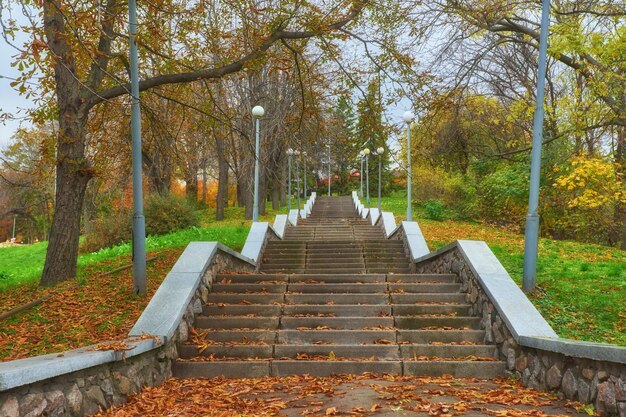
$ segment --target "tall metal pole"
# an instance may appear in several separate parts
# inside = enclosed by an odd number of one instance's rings
[[[360,170],[359,174],[360,178],[360,197],[363,198],[363,188],[364,190],[363,181],[363,169],[364,161],[363,156],[364,155],[360,154]]]
[[[142,161],[141,114],[139,95],[138,52],[135,39],[137,32],[136,0],[129,0],[129,52],[131,84],[131,130],[132,152],[133,190],[133,223],[132,246],[134,286],[134,292],[142,296],[146,295],[146,259],[145,236],[145,219],[143,213]]]
[[[330,145],[326,145],[328,148],[328,196],[331,196],[331,152]]]
[[[291,187],[292,189],[291,167],[292,163],[291,162],[291,158],[292,156],[289,149],[288,152],[288,202],[288,210],[290,211],[292,206],[291,202],[292,196],[292,192]]]
[[[14,214],[13,219],[13,225],[12,240],[16,239],[15,238],[16,230],[16,220],[17,216],[18,215]]]
[[[523,278],[522,288],[526,292],[534,290],[536,286],[536,267],[538,255],[539,223],[540,219],[538,212],[541,160],[541,149],[543,141],[544,101],[545,78],[547,69],[547,52],[550,0],[542,0],[542,19],[540,37],[539,61],[537,79],[536,106],[534,116],[533,135],[528,213],[526,218],[525,237]]]
[[[304,191],[304,197],[306,200],[308,191],[307,188],[307,153],[305,152],[303,152],[303,162],[304,166],[303,171]]]
[[[370,205],[370,198],[369,179],[369,156],[367,153],[365,157],[366,169],[366,203],[369,208]]]
[[[255,128],[255,157],[254,180],[254,185],[253,208],[253,222],[258,222],[259,209],[258,205],[259,179],[260,163],[259,165],[260,155],[260,123],[259,118],[256,118]]]
[[[300,175],[299,158],[297,158],[296,161],[296,175],[297,201],[298,219],[300,216],[301,201],[300,190]],[[299,152],[295,155],[299,156]]]
[[[379,213],[382,213],[381,195],[382,185],[382,153],[378,153],[379,162],[378,183],[378,207]]]
[[[407,164],[408,162],[407,171],[407,221],[412,221],[412,179],[411,156],[411,142],[410,121],[407,125]]]

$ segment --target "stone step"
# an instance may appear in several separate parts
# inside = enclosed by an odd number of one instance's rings
[[[298,274],[301,274],[306,272],[305,268],[288,268],[286,267],[282,268],[278,267],[278,268],[266,266],[262,265],[260,269],[261,272],[272,273]]]
[[[305,272],[314,274],[325,273],[347,274],[352,273],[365,273],[366,271],[365,267],[343,267],[335,266],[323,267],[319,267],[311,268],[307,267]]]
[[[221,303],[228,304],[273,304],[277,303],[280,304],[284,303],[285,298],[284,294],[220,294],[210,293],[208,297],[208,304],[213,303],[217,304]]]
[[[286,360],[276,361],[271,361],[271,376],[280,377],[292,375],[300,375],[307,374],[313,376],[325,377],[338,374],[361,374],[365,373],[401,375],[402,371],[402,363],[399,361],[310,361],[298,360],[290,361]]]
[[[379,340],[387,340],[395,343],[396,339],[396,331],[392,330],[280,330],[278,333],[278,344],[290,344],[309,345],[319,343],[323,343],[343,345],[350,345],[373,344]]]
[[[181,378],[213,378],[221,376],[227,378],[258,378],[270,376],[270,360],[262,360],[260,361],[175,361],[172,366],[172,373],[174,377]]]
[[[297,329],[303,327],[311,329],[315,329],[319,327],[327,327],[331,329],[344,330],[374,328],[380,328],[383,330],[387,328],[393,328],[394,324],[394,317],[291,317],[283,316],[280,320],[280,325],[281,329]]]
[[[398,342],[407,342],[419,344],[427,344],[432,342],[439,343],[457,343],[465,341],[481,343],[485,341],[485,330],[397,330],[397,338]]]
[[[387,277],[387,281],[390,283],[411,283],[432,282],[453,283],[457,280],[457,276],[453,274],[396,274]]]
[[[227,284],[213,284],[212,289],[212,294],[233,293],[285,293],[287,290],[287,284],[269,284],[247,283],[231,283]]]
[[[328,357],[331,353],[337,358],[373,358],[377,360],[399,360],[399,350],[398,345],[364,345],[360,344],[348,345],[341,345],[336,344],[332,345],[274,345],[274,357],[278,359],[287,358],[297,358],[299,354],[305,354],[311,356],[324,356]]]
[[[333,314],[337,317],[377,317],[382,315],[386,315],[390,316],[392,311],[392,306],[386,305],[310,305],[305,304],[301,305],[285,305],[283,308],[283,314],[287,316],[292,315],[302,315],[311,314],[315,315],[320,314]]]
[[[219,343],[238,343],[261,342],[269,344],[273,344],[277,339],[278,331],[260,330],[234,330],[223,329],[219,330],[212,330],[207,332],[203,339]]]
[[[389,283],[388,286],[389,290],[393,293],[452,293],[459,292],[461,288],[461,284],[451,283]]]
[[[369,273],[383,273],[387,274],[402,273],[407,273],[411,272],[410,267],[406,266],[408,267],[390,267],[386,268],[374,267],[369,267],[365,270]]]
[[[416,329],[442,327],[460,329],[479,329],[481,318],[475,317],[422,317],[400,316],[394,316],[394,325],[399,329]]]
[[[214,280],[214,283],[230,282],[231,283],[249,283],[272,282],[279,281],[283,282],[287,282],[289,276],[285,274],[218,274]]]
[[[191,345],[179,345],[179,354],[181,359],[188,359],[196,357],[207,357],[212,356],[218,358],[272,358],[273,356],[274,349],[273,345],[262,345],[243,344],[239,345],[215,345],[203,346],[200,350],[198,347]]]
[[[194,324],[196,328],[209,329],[278,329],[280,320],[279,317],[243,317],[239,316],[221,317],[209,317],[200,315],[196,317]]]
[[[411,376],[432,376],[451,375],[456,378],[479,378],[488,379],[505,376],[506,367],[506,363],[502,361],[451,361],[403,361],[403,369],[404,375]]]
[[[343,283],[323,283],[313,284],[303,283],[301,284],[289,284],[288,290],[293,293],[333,293],[337,294],[344,293],[351,293],[355,294],[360,293],[384,293],[387,289],[387,284],[383,283],[369,283],[365,284]]]
[[[286,294],[285,299],[287,304],[307,304],[330,305],[351,305],[360,304],[373,305],[388,304],[389,300],[388,294],[331,294],[327,293],[323,294],[317,293],[309,293],[305,294]]]
[[[304,283],[312,281],[316,281],[320,283],[384,283],[387,277],[383,274],[308,274],[303,275],[289,275],[289,282],[294,283],[300,282]]]
[[[282,313],[282,305],[273,305],[253,304],[251,305],[208,305],[203,307],[202,314],[206,316],[240,316],[253,315],[261,317],[269,317],[280,316]]]
[[[415,293],[391,293],[391,302],[394,304],[404,304],[427,303],[449,303],[462,304],[466,303],[467,294],[463,293],[421,293],[423,294]]]
[[[466,358],[471,356],[479,358],[495,358],[497,354],[497,348],[493,345],[458,345],[446,344],[440,345],[418,344],[400,344],[400,357],[410,359],[419,356],[446,358]]]
[[[396,304],[391,306],[393,315],[402,316],[408,316],[428,314],[448,314],[453,313],[459,316],[469,316],[470,314],[471,305],[467,304],[451,304],[447,305],[425,304],[410,304],[402,305]]]

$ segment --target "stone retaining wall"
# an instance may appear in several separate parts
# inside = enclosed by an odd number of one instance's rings
[[[626,364],[623,360],[626,350],[612,345],[586,343],[557,338],[546,338],[518,335],[514,337],[506,322],[511,320],[504,318],[482,287],[478,278],[475,265],[470,265],[458,246],[451,246],[445,250],[416,264],[416,273],[454,273],[458,275],[462,287],[461,291],[468,293],[467,299],[471,306],[472,315],[482,318],[481,327],[486,333],[486,342],[496,344],[501,359],[506,360],[508,371],[518,376],[525,385],[540,390],[552,390],[560,392],[567,399],[593,404],[601,415],[626,417]],[[613,360],[602,360],[603,356]],[[567,350],[568,354],[559,353]],[[548,348],[537,347],[544,345]]]
[[[128,395],[140,392],[143,387],[158,385],[172,376],[172,362],[178,357],[177,343],[188,339],[195,314],[202,312],[202,306],[208,299],[214,276],[221,271],[254,271],[254,265],[222,251],[217,251],[203,275],[175,330],[171,335],[164,335],[153,340],[137,337],[129,337],[126,342],[153,343],[154,347],[142,353],[132,356],[132,350],[115,352],[115,360],[109,362],[9,389],[0,394],[0,417],[73,416],[88,415],[116,404],[125,402]],[[33,372],[37,371],[37,360],[40,367],[53,366],[54,361],[70,354],[78,356],[93,353],[93,346],[84,349],[22,360],[33,361]]]

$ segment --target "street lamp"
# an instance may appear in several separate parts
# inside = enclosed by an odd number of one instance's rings
[[[259,208],[258,196],[259,190],[260,153],[260,118],[264,116],[265,112],[263,107],[257,104],[252,110],[252,114],[255,119],[256,132],[255,151],[254,185],[253,208],[253,222],[258,222]]]
[[[366,147],[363,151],[364,157],[365,155],[366,173],[366,204],[369,208],[370,204],[369,181],[369,158],[370,150]]]
[[[378,156],[378,209],[380,214],[382,211],[381,204],[381,200],[382,178],[382,155],[384,152],[384,147],[380,147],[375,150],[373,154]]]
[[[303,153],[302,151],[303,161],[303,167],[304,195],[305,200],[307,197],[308,192],[307,187],[307,153],[305,150]]]
[[[407,126],[407,188],[407,221],[412,221],[412,186],[411,153],[411,133],[410,131],[411,123],[416,116],[410,111],[406,111],[403,115],[403,119]]]
[[[534,290],[536,286],[536,266],[538,254],[539,224],[540,219],[538,212],[541,159],[541,149],[543,141],[544,103],[545,78],[547,67],[547,50],[550,0],[542,0],[542,19],[540,35],[540,44],[537,83],[536,104],[534,117],[530,180],[529,201],[528,213],[526,218],[523,275],[522,289],[526,292]]]
[[[331,196],[331,148],[330,144],[326,145],[326,146],[328,149],[328,196]]]
[[[361,151],[359,152],[360,164],[360,169],[359,173],[360,181],[360,198],[363,198],[363,171],[364,159],[364,155],[363,151]]]
[[[131,144],[132,166],[133,208],[132,247],[133,276],[134,280],[134,292],[142,296],[146,296],[146,258],[145,235],[145,218],[143,212],[142,152],[141,125],[141,112],[139,94],[138,53],[136,39],[137,31],[137,23],[136,0],[128,0],[129,10],[129,50],[131,113]]]
[[[292,195],[292,191],[291,189],[292,185],[291,172],[291,168],[292,164],[291,159],[294,154],[294,150],[292,148],[288,148],[286,152],[288,157],[288,210],[290,211],[292,206],[291,203]]]
[[[298,158],[301,154],[299,150],[294,150],[294,156],[296,156],[296,183],[297,191],[296,189],[297,195],[297,202],[298,218],[300,215],[300,206],[301,202],[300,197],[300,179],[299,162],[299,158]]]

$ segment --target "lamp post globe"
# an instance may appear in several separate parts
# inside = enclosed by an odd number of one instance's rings
[[[402,117],[404,122],[408,124],[415,118],[415,115],[410,111],[405,111]]]
[[[379,147],[377,150],[378,155],[382,155],[384,153],[384,149],[383,147]]]
[[[254,180],[254,187],[253,210],[253,222],[258,222],[258,198],[259,188],[260,156],[260,118],[264,116],[265,112],[264,108],[260,105],[256,105],[252,110],[252,114],[255,119],[256,136],[255,145],[255,157]]]
[[[256,119],[263,117],[265,113],[265,111],[263,107],[259,105],[256,106],[252,108],[252,114]]]

